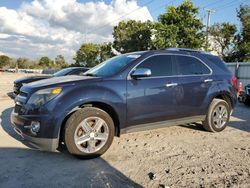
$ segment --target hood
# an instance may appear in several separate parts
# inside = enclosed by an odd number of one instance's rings
[[[52,86],[52,87],[67,84],[72,84],[70,83],[79,81],[88,80],[99,79],[101,78],[86,76],[79,76],[74,75],[70,76],[54,77],[53,78],[41,80],[30,83],[24,86],[31,88],[49,87]]]
[[[15,80],[14,83],[17,84],[28,83],[39,80],[50,78],[53,76],[51,75],[41,75],[37,76],[32,76],[26,77],[19,79]]]

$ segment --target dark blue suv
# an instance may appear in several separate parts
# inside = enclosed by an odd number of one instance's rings
[[[218,57],[205,52],[188,49],[180,49],[173,48],[162,50],[137,52],[120,55],[112,58],[87,71],[84,76],[77,76],[57,77],[46,80],[37,81],[23,86],[20,93],[15,100],[16,105],[11,116],[11,120],[15,130],[34,145],[45,150],[56,150],[60,144],[65,144],[71,154],[82,157],[95,157],[104,153],[110,146],[114,136],[129,132],[194,122],[201,121],[205,129],[212,132],[218,132],[225,129],[237,99],[236,94],[236,79],[231,74],[222,60]]]

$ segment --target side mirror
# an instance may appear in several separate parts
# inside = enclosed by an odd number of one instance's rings
[[[150,77],[151,75],[151,70],[147,68],[140,68],[136,69],[136,70],[132,72],[131,77],[135,79],[140,78],[146,77]]]

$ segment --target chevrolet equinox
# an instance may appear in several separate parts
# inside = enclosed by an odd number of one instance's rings
[[[137,52],[120,55],[114,57],[85,72],[83,76],[56,77],[46,80],[37,81],[23,86],[15,99],[15,106],[11,115],[11,121],[15,131],[39,149],[54,151],[63,143],[69,152],[76,156],[90,158],[100,156],[110,147],[114,137],[124,133],[163,127],[170,125],[177,125],[201,121],[205,130],[213,132],[219,132],[225,129],[237,99],[236,90],[237,80],[232,75],[223,61],[218,57],[205,52],[188,49],[174,48],[169,49]]]

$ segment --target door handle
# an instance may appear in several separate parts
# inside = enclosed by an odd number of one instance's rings
[[[212,80],[214,79],[205,79],[204,81],[205,83],[210,82],[214,81]]]
[[[178,85],[177,83],[170,83],[165,85],[167,86],[165,87],[174,87]]]

